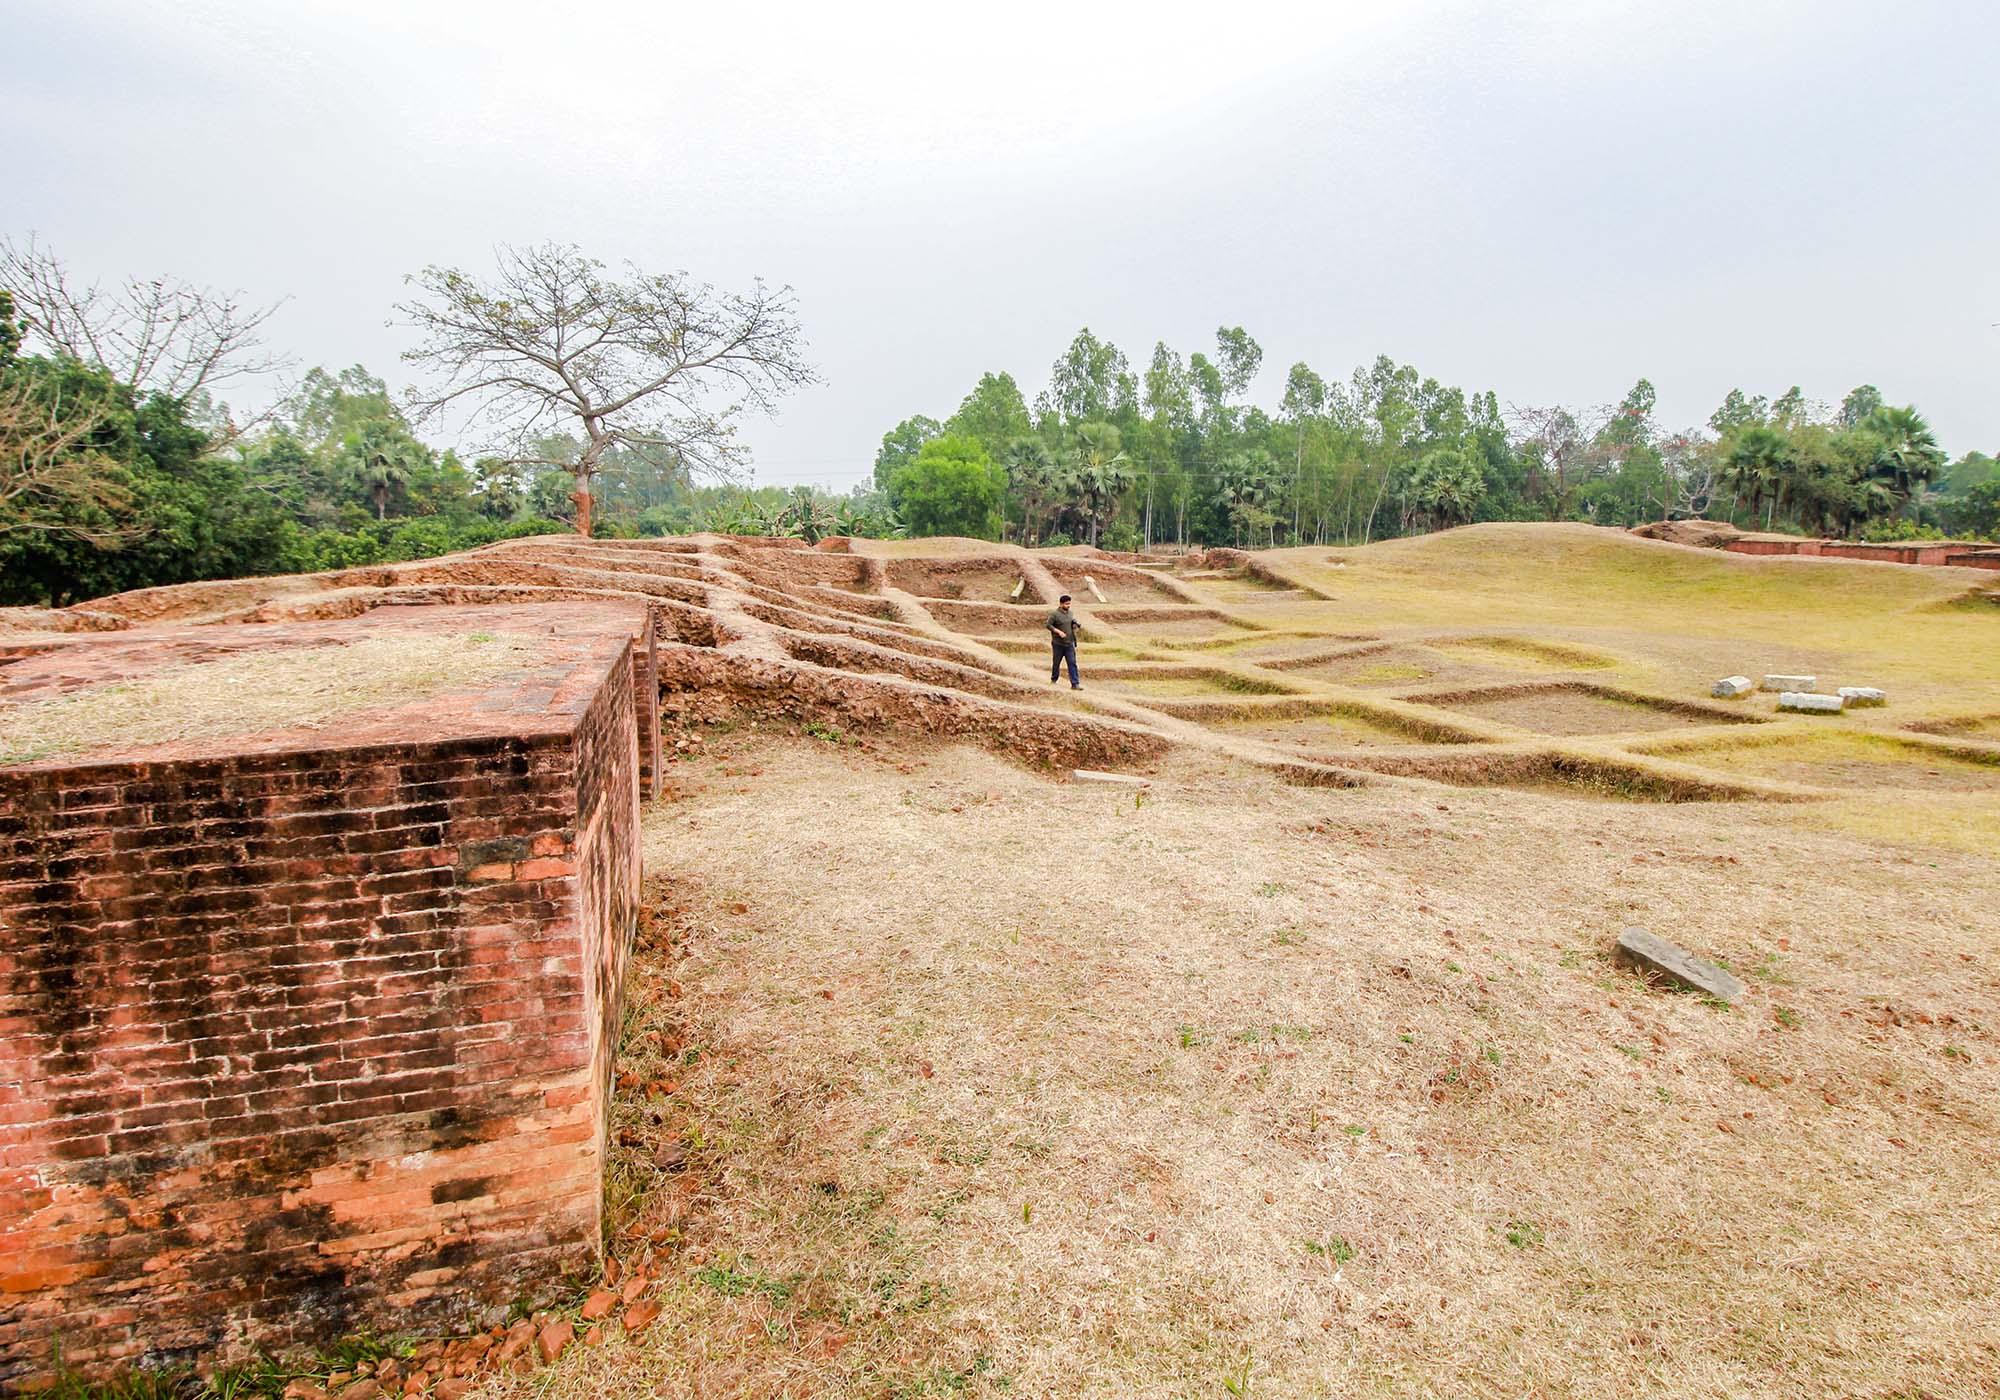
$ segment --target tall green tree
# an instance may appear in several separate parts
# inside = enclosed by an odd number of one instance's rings
[[[920,414],[905,419],[884,435],[874,461],[873,478],[876,488],[893,496],[892,479],[900,468],[914,461],[923,447],[944,432],[943,427],[935,420]]]
[[[1024,397],[1010,373],[985,373],[943,427],[943,432],[974,437],[997,459],[1015,439],[1032,431],[1032,423]]]
[[[1859,427],[1877,410],[1883,406],[1884,401],[1880,390],[1872,384],[1864,384],[1853,389],[1843,398],[1839,412],[1839,423],[1843,428],[1852,429]]]
[[[1308,444],[1326,408],[1327,386],[1324,379],[1303,362],[1297,362],[1288,372],[1285,390],[1280,403],[1281,420],[1289,426],[1293,440],[1293,469],[1289,492],[1292,510],[1292,532],[1295,540],[1299,533],[1306,495],[1304,487]]]
[[[998,540],[1002,527],[1001,509],[1007,482],[1005,472],[994,462],[976,438],[948,434],[925,443],[914,460],[900,467],[892,478],[890,494],[911,534],[920,536],[953,535]]]
[[[1068,428],[1089,421],[1117,421],[1136,411],[1137,384],[1125,355],[1114,344],[1099,339],[1085,326],[1051,368],[1049,387],[1038,401],[1045,417],[1052,417],[1058,426]]]

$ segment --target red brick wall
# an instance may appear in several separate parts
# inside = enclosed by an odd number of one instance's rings
[[[1905,564],[1931,566],[1962,562],[1954,553],[1958,545],[1907,545],[1871,544],[1810,539],[1790,540],[1730,540],[1723,548],[1731,552],[1758,555],[1799,555],[1867,560]]]
[[[360,1326],[391,1330],[449,1326],[479,1305],[544,1292],[564,1273],[595,1267],[599,1249],[604,1088],[615,1035],[619,976],[636,905],[637,761],[629,648],[573,733],[0,774],[0,1388],[45,1368],[54,1348],[85,1367],[321,1343]]]
[[[638,834],[641,751],[635,718],[637,696],[629,675],[646,673],[635,654],[629,660],[627,681],[608,685],[596,699],[576,732],[577,806],[575,848],[577,902],[585,935],[585,1024],[591,1035],[590,1072],[598,1162],[602,1162],[607,1123],[605,1116],[619,1031],[620,995],[631,932],[637,916],[640,873]]]

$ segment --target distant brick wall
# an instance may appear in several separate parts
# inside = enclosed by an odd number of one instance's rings
[[[1959,562],[1952,555],[1963,546],[1948,544],[1905,545],[1860,543],[1813,539],[1782,540],[1762,539],[1735,539],[1725,544],[1724,548],[1731,552],[1755,555],[1789,555],[1853,559],[1914,565],[1935,566]]]
[[[1760,539],[1731,539],[1722,547],[1729,552],[1754,555],[1798,555],[1817,557],[1821,555],[1825,542],[1817,539],[1782,540]]]
[[[633,657],[627,649],[573,732],[0,773],[0,1386],[45,1369],[55,1349],[85,1367],[325,1342],[360,1325],[386,1330],[449,1325],[475,1305],[533,1294],[598,1262],[605,1089],[617,1032],[617,991],[637,899],[637,781]]]

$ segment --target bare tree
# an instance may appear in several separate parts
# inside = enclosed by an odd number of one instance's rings
[[[0,537],[12,534],[65,534],[108,548],[135,533],[129,526],[102,522],[103,515],[119,516],[131,502],[117,463],[94,446],[92,440],[108,419],[110,405],[100,396],[65,396],[61,389],[12,374],[0,378]]]
[[[666,449],[691,470],[721,473],[742,459],[734,421],[745,408],[769,414],[786,391],[814,382],[789,287],[771,291],[760,281],[747,294],[722,293],[681,273],[650,274],[631,266],[624,281],[604,276],[604,265],[569,244],[498,249],[498,275],[487,283],[458,270],[430,267],[411,279],[424,295],[396,308],[424,338],[404,359],[433,373],[435,388],[412,391],[412,408],[421,421],[461,405],[491,432],[511,462],[559,467],[576,477],[579,533],[590,533],[590,482],[612,447]],[[534,452],[534,440],[560,425],[582,428],[582,448],[568,460],[553,461]]]
[[[129,278],[113,288],[78,282],[55,253],[30,235],[25,246],[0,237],[0,286],[10,291],[30,334],[48,350],[105,369],[143,394],[156,392],[182,401],[214,396],[225,384],[281,370],[289,361],[266,351],[259,331],[281,303],[260,307],[245,305],[236,293],[224,293],[165,277],[148,280]],[[224,422],[218,435],[225,440],[242,431]]]
[[[1614,413],[1608,406],[1576,411],[1560,406],[1522,406],[1509,404],[1507,418],[1521,447],[1538,449],[1541,465],[1551,478],[1557,516],[1567,516],[1571,496],[1598,447],[1600,435]]]
[[[1660,445],[1660,456],[1666,484],[1666,499],[1657,501],[1667,519],[1698,518],[1704,517],[1720,485],[1719,461],[1715,441],[1692,428],[1665,438]]]

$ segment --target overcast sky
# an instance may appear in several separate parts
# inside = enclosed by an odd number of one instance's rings
[[[1243,324],[1266,350],[1258,398],[1269,405],[1295,360],[1339,378],[1380,352],[1506,402],[1606,403],[1647,375],[1667,427],[1702,422],[1729,387],[1834,400],[1862,381],[1927,412],[1949,452],[2000,447],[2000,22],[1986,3],[1706,0],[1492,4],[1136,5],[814,5],[365,0],[7,0],[0,63],[12,131],[0,160],[1,233],[37,232],[81,272],[170,274],[285,302],[270,338],[304,365],[362,363],[400,387],[405,333],[387,324],[405,274],[431,263],[486,269],[496,242],[573,241],[597,256],[740,287],[756,276],[794,286],[823,383],[747,429],[761,482],[848,484],[866,474],[882,432],[910,413],[946,417],[983,370],[1010,370],[1031,397],[1079,326],[1114,340],[1142,368],[1155,341],[1207,350],[1217,326]]]

